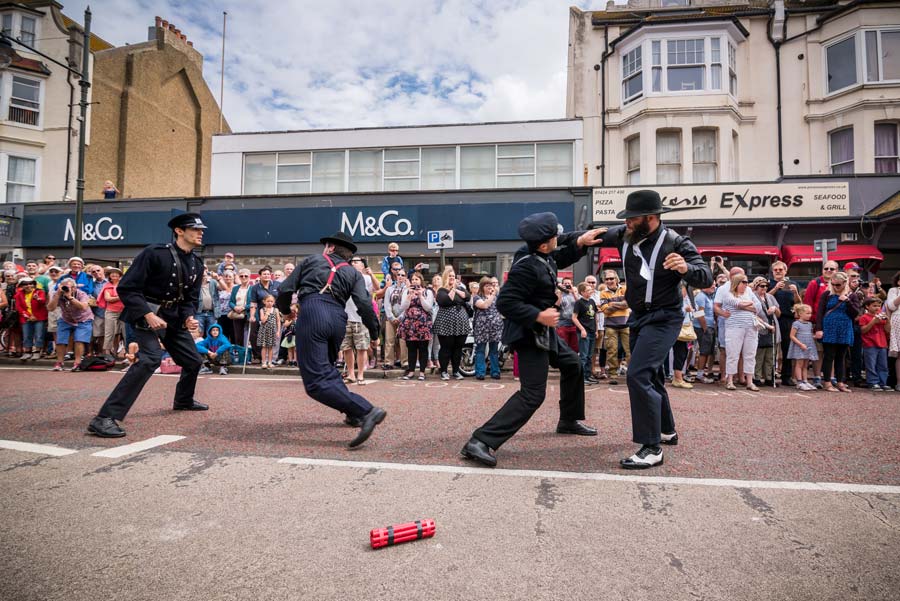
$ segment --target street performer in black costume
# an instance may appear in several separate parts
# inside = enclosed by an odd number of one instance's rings
[[[138,359],[121,379],[88,427],[88,431],[100,437],[112,438],[123,437],[126,433],[117,422],[123,420],[145,385],[161,362],[162,352],[160,341],[182,371],[175,392],[173,410],[206,411],[208,406],[196,401],[193,397],[202,361],[189,330],[195,330],[199,324],[194,317],[203,280],[204,266],[202,261],[192,250],[201,245],[205,227],[198,213],[183,213],[167,222],[176,237],[173,243],[148,246],[139,253],[118,284],[117,293],[125,307],[120,319],[133,325],[139,350]]]
[[[557,290],[557,270],[573,264],[584,256],[589,246],[599,245],[605,229],[563,234],[557,218],[552,212],[529,215],[519,224],[518,233],[527,244],[517,251],[507,281],[501,289],[497,302],[498,309],[505,318],[502,341],[518,353],[521,387],[488,422],[475,431],[460,453],[465,457],[491,467],[496,466],[496,459],[491,450],[496,450],[526,424],[545,399],[549,365],[560,369],[560,417],[556,432],[562,434],[596,436],[597,430],[582,423],[585,403],[584,379],[581,361],[566,343],[558,338],[555,330],[559,317]]]
[[[603,245],[619,248],[627,285],[625,298],[632,311],[627,323],[630,330],[631,359],[628,366],[627,378],[632,414],[633,442],[643,445],[635,454],[620,461],[624,469],[646,469],[663,463],[663,452],[659,444],[676,445],[678,441],[673,415],[665,386],[663,363],[677,340],[684,318],[680,285],[682,279],[690,286],[697,289],[707,288],[713,281],[712,273],[691,241],[666,228],[662,223],[660,215],[671,210],[663,207],[659,194],[651,190],[641,190],[628,194],[625,210],[617,214],[617,219],[625,219],[625,224],[610,229],[603,237]]]
[[[386,415],[386,410],[371,405],[365,398],[348,390],[335,366],[341,343],[345,335],[347,319],[345,307],[348,298],[352,298],[359,314],[373,339],[378,337],[379,326],[363,276],[347,262],[358,249],[351,238],[342,232],[320,239],[325,246],[323,253],[307,257],[281,285],[276,303],[282,314],[290,314],[291,296],[296,291],[300,310],[295,330],[299,367],[305,389],[308,395],[319,402],[347,414],[346,424],[360,426],[360,432],[348,446],[355,447],[366,441]]]

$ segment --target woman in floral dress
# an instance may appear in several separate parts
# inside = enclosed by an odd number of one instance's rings
[[[484,277],[480,280],[478,291],[473,297],[474,312],[473,327],[475,346],[475,377],[479,380],[484,380],[486,371],[485,352],[487,347],[492,379],[500,379],[499,356],[498,350],[502,331],[502,319],[496,306],[497,292],[491,277]]]
[[[400,338],[406,342],[408,351],[408,368],[402,379],[407,380],[411,379],[418,362],[419,370],[418,380],[425,381],[425,372],[428,362],[428,353],[429,343],[432,338],[432,309],[434,299],[430,290],[423,285],[424,279],[420,272],[414,272],[410,277],[410,285],[404,290],[401,302],[401,314],[406,315],[399,325],[398,332]]]

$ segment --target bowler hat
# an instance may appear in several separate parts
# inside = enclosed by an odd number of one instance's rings
[[[334,244],[342,246],[348,249],[353,253],[357,253],[357,247],[350,236],[342,232],[337,232],[334,234],[320,239],[321,244]]]
[[[176,228],[186,229],[190,228],[197,229],[208,229],[203,222],[199,213],[187,212],[176,216],[169,220],[168,225],[169,228],[174,230]]]
[[[668,212],[672,210],[671,208],[663,207],[660,195],[655,190],[639,190],[629,194],[626,201],[626,208],[615,216],[618,219],[624,219],[646,215],[660,214]]]

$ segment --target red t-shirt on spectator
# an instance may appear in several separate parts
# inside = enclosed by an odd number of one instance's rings
[[[810,282],[805,291],[803,298],[803,303],[809,305],[812,309],[815,316],[819,300],[822,294],[828,287],[828,283],[820,276]]]
[[[865,348],[887,348],[888,346],[884,322],[878,322],[869,331],[861,334],[862,346]],[[859,317],[859,323],[861,327],[866,325],[874,319],[874,316],[868,313],[866,313]]]

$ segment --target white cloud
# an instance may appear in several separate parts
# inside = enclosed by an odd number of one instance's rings
[[[246,131],[557,118],[564,115],[569,0],[415,0],[328,2],[308,0],[276,3],[251,0],[181,2],[177,0],[92,0],[93,32],[116,45],[143,42],[156,14],[176,24],[205,57],[204,73],[211,90],[218,97],[222,10],[228,10],[225,113],[234,131]],[[80,22],[87,0],[67,1],[63,12]]]

